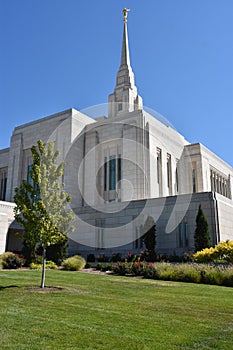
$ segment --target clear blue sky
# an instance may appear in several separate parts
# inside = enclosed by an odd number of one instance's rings
[[[15,126],[73,107],[79,110],[90,106],[107,102],[108,94],[114,90],[116,74],[119,66],[123,25],[121,12],[124,7],[133,9],[128,18],[128,26],[131,55],[131,61],[140,95],[144,98],[144,105],[157,111],[168,119],[185,138],[192,143],[200,142],[233,166],[233,0],[58,0],[0,0],[0,118],[1,123],[0,140],[0,149],[9,146],[11,134]]]

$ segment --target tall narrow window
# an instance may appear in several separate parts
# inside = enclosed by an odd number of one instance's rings
[[[116,160],[115,156],[111,156],[110,158],[109,165],[109,190],[115,190],[116,188]]]
[[[2,171],[0,174],[0,200],[1,200],[5,201],[6,195],[7,179],[6,175],[6,171]]]
[[[118,154],[117,163],[117,186],[119,190],[121,187],[122,171],[122,163],[121,154]]]
[[[157,175],[158,191],[158,195],[161,196],[162,196],[162,150],[159,148],[157,148]]]
[[[171,155],[169,154],[167,154],[167,186],[169,190],[169,195],[172,195],[172,179],[171,164]]]
[[[185,228],[185,246],[187,247],[189,244],[189,237],[188,228],[188,224],[186,223],[184,224]]]
[[[31,185],[33,185],[33,181],[31,177],[32,165],[29,165],[27,171],[27,183]]]
[[[107,189],[107,165],[108,165],[107,161],[107,157],[105,157],[104,160],[104,191],[108,190]]]
[[[176,166],[176,173],[175,171],[176,181],[176,191],[178,194],[179,190],[179,182],[178,173],[178,169]]]
[[[192,181],[193,193],[196,193],[196,173],[195,169],[192,169]]]
[[[183,225],[181,222],[179,225],[179,246],[182,247],[183,245]]]
[[[161,159],[161,149],[157,148],[157,181],[159,185],[161,182],[161,164],[162,166],[161,162],[162,164]]]
[[[122,172],[121,174],[122,168],[122,161],[120,153],[118,156],[118,171],[117,178],[118,176],[117,180],[120,181],[121,181],[122,177]]]
[[[3,191],[3,199],[5,202],[6,196],[6,191],[7,183],[7,179],[5,176],[4,180]]]

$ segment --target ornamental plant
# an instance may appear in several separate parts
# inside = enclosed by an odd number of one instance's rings
[[[74,216],[72,210],[68,208],[68,204],[72,199],[64,189],[64,184],[62,181],[62,176],[64,172],[64,163],[57,164],[57,160],[59,156],[59,151],[54,149],[54,142],[49,142],[46,146],[40,139],[35,146],[31,148],[33,163],[29,172],[27,181],[22,181],[20,187],[15,189],[15,193],[14,200],[16,204],[14,211],[15,219],[24,229],[24,242],[29,248],[35,258],[36,246],[41,245],[43,252],[43,256],[41,282],[41,288],[44,288],[45,282],[46,251],[48,247],[54,244],[59,244],[66,241],[68,235],[74,228],[69,224],[74,220]]]
[[[196,252],[193,256],[194,260],[197,262],[202,263],[206,263],[218,261],[224,261],[228,262],[233,263],[233,241],[231,241],[227,240],[226,242],[222,242],[218,243],[215,247],[206,248],[200,251]]]
[[[202,209],[201,205],[200,203],[196,219],[196,227],[194,236],[195,246],[195,250],[197,251],[202,250],[202,249],[211,247],[211,242],[210,238],[208,222]]]

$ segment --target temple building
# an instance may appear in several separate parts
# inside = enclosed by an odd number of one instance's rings
[[[10,250],[17,251],[21,249],[22,242],[15,233],[21,229],[14,220],[13,212],[15,188],[20,186],[21,181],[28,178],[32,163],[31,147],[40,139],[47,143],[54,140],[56,148],[60,150],[60,160],[65,162],[64,182],[67,190],[72,196],[71,206],[75,215],[75,229],[69,238],[69,254],[80,254],[84,256],[91,253],[111,255],[115,251],[124,254],[128,252],[136,253],[145,248],[140,238],[142,234],[141,228],[149,216],[153,218],[156,225],[156,252],[163,254],[181,254],[194,248],[194,237],[196,216],[200,203],[208,221],[212,244],[229,239],[233,239],[233,203],[232,198],[233,168],[200,143],[191,144],[164,119],[144,108],[142,98],[138,93],[131,64],[127,28],[127,9],[124,10],[123,39],[120,66],[117,72],[115,90],[108,96],[108,116],[100,116],[95,119],[72,108],[62,112],[16,127],[13,131],[9,148],[0,150],[0,253]]]

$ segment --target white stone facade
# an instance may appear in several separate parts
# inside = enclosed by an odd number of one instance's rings
[[[54,140],[56,148],[60,150],[60,160],[65,161],[64,181],[68,192],[73,196],[72,207],[76,215],[76,229],[70,238],[70,253],[115,252],[138,251],[143,248],[140,244],[140,227],[150,215],[156,221],[157,233],[157,253],[179,254],[194,247],[195,220],[199,204],[201,204],[208,221],[213,244],[226,239],[233,239],[233,203],[232,199],[233,177],[233,169],[204,146],[199,143],[191,144],[172,127],[156,118],[143,109],[142,99],[138,94],[134,80],[134,76],[130,63],[127,30],[127,26],[124,22],[121,62],[117,77],[114,92],[109,95],[109,116],[94,119],[73,109],[64,111],[15,128],[12,135],[10,147],[0,151],[0,253],[9,248],[14,249],[14,240],[7,238],[9,226],[14,222],[12,204],[16,187],[18,187],[23,179],[27,179],[29,168],[32,163],[31,148],[40,138],[46,143]]]

